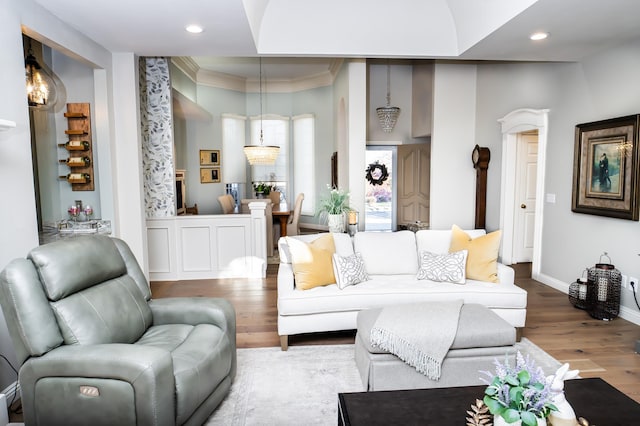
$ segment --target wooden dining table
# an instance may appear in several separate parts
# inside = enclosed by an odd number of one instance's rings
[[[278,218],[280,226],[280,236],[287,236],[287,225],[288,219],[291,214],[291,211],[286,203],[280,203],[272,206],[272,215],[274,218]]]

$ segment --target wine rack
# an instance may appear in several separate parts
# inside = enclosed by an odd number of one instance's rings
[[[88,180],[80,182],[76,182],[69,180],[73,191],[94,191],[93,147],[91,135],[91,128],[90,107],[89,103],[67,103],[67,110],[64,114],[68,124],[65,134],[68,138],[69,143],[57,144],[60,148],[65,150],[66,157],[59,160],[61,166],[66,168],[69,173],[78,174],[86,174],[90,176]],[[68,163],[66,158],[81,158],[84,160],[72,160]]]

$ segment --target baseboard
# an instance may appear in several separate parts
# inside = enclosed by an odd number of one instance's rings
[[[551,287],[564,293],[568,295],[569,284],[544,274],[533,274],[532,279],[533,279]]]
[[[551,287],[564,293],[568,295],[569,289],[569,284],[556,279],[547,275],[541,274],[536,274],[536,276],[532,276],[533,279]],[[640,325],[640,313],[633,309],[631,309],[625,306],[620,306],[619,317],[631,322],[637,325]]]

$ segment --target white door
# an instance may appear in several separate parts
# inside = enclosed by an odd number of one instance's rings
[[[533,258],[533,249],[535,222],[537,173],[538,135],[537,131],[518,134],[516,161],[516,188],[514,228],[513,263],[531,262]]]

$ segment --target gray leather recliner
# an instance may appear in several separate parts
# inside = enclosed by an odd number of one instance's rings
[[[225,299],[196,297],[152,299],[148,282],[128,246],[121,240],[104,236],[80,236],[33,248],[26,259],[14,259],[0,275],[0,301],[20,366],[19,374],[24,418],[26,425],[202,425],[226,396],[236,372],[235,310]]]

